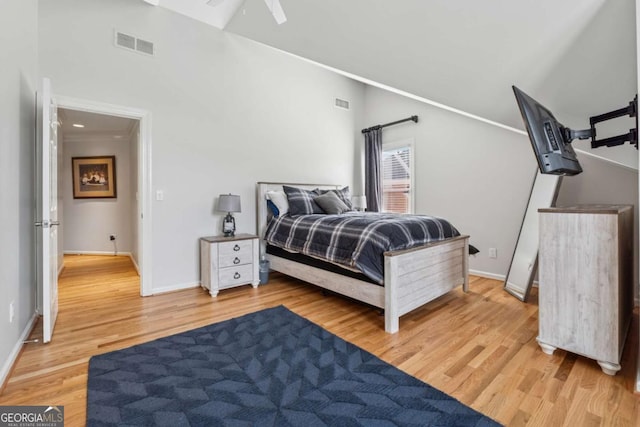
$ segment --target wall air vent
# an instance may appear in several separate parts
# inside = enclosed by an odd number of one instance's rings
[[[154,53],[154,44],[151,42],[144,40],[140,39],[136,39],[136,50],[139,52],[144,53],[149,55],[153,55]]]
[[[152,56],[154,55],[154,43],[141,39],[135,37],[131,35],[116,31],[115,36],[115,45],[118,47]]]
[[[348,110],[349,108],[349,103],[348,101],[337,98],[335,100],[335,105],[336,107]]]
[[[117,32],[116,33],[116,45],[125,48],[134,50],[136,41],[135,37],[123,33]]]

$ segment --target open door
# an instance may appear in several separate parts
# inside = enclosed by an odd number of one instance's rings
[[[41,306],[43,321],[43,342],[47,343],[51,341],[58,311],[58,288],[57,284],[58,272],[58,240],[57,177],[57,108],[52,98],[50,79],[44,78],[42,84],[42,90],[40,95],[39,112],[41,119],[39,124],[41,136],[37,143],[39,176],[38,183],[38,219],[35,225],[39,228],[38,235],[37,254],[40,270],[38,287],[42,298]]]

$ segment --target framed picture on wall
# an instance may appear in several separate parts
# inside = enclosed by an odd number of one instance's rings
[[[116,165],[115,156],[95,156],[93,157],[72,157],[72,164],[73,188],[73,195],[74,199],[96,198],[117,198],[116,183]]]

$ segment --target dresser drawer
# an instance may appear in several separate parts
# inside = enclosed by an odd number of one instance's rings
[[[240,265],[233,267],[221,268],[219,271],[219,287],[222,288],[230,287],[239,284],[244,284],[254,282],[253,273],[253,264],[247,264],[245,265]]]

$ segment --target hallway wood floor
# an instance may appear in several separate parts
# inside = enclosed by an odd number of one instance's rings
[[[87,368],[90,356],[127,347],[280,304],[452,396],[505,425],[565,426],[640,426],[640,397],[633,393],[638,342],[638,321],[635,317],[622,360],[622,370],[614,377],[604,375],[595,361],[558,350],[552,357],[542,353],[535,341],[537,333],[537,302],[535,293],[530,303],[524,304],[504,292],[499,281],[472,276],[468,295],[456,290],[401,318],[400,333],[393,335],[385,334],[383,327],[384,319],[376,309],[336,296],[324,296],[318,288],[278,274],[272,274],[270,283],[257,289],[247,286],[222,291],[215,300],[199,288],[143,298],[139,296],[139,280],[128,257],[65,256],[65,268],[59,280],[60,312],[52,342],[48,344],[26,344],[0,396],[0,405],[64,405],[66,426],[85,425]],[[42,330],[37,326],[30,338],[39,338]]]

